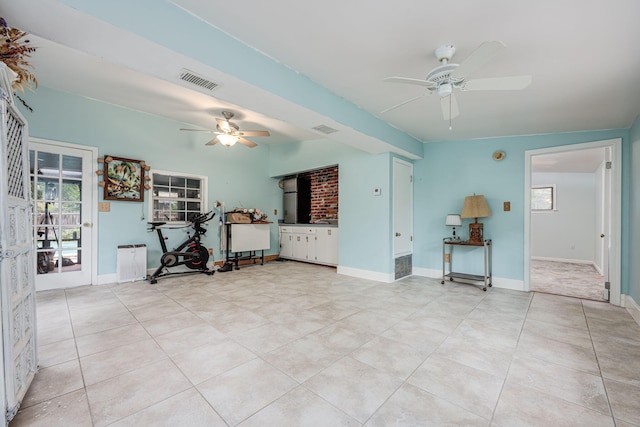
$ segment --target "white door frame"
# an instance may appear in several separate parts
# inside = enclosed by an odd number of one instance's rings
[[[532,157],[537,155],[564,152],[603,147],[610,147],[612,163],[611,175],[612,181],[611,186],[610,245],[609,280],[611,284],[610,293],[610,303],[617,306],[621,305],[621,209],[622,167],[622,138],[566,145],[525,151],[524,216],[524,291],[530,291],[530,267],[531,245],[531,218],[530,199],[531,177],[531,165]]]
[[[98,169],[97,156],[98,158],[98,148],[90,146],[75,144],[59,141],[34,137],[30,137],[28,142],[31,142],[65,148],[76,149],[90,151],[92,159],[91,164],[91,177],[83,177],[83,180],[89,180],[91,191],[89,196],[89,200],[91,204],[91,216],[90,221],[92,225],[90,233],[92,238],[91,249],[91,285],[98,285],[98,190],[98,176],[96,173]]]
[[[396,188],[397,184],[396,179],[395,172],[397,165],[405,166],[409,168],[409,172],[411,177],[413,176],[413,164],[398,158],[393,157],[393,168],[392,172],[394,193],[393,196],[393,231],[392,238],[393,246],[392,250],[394,259],[400,256],[408,255],[413,253],[413,242],[412,238],[413,232],[413,186],[412,177],[409,185],[410,185],[408,213],[410,218],[408,222],[409,232],[409,248],[410,249],[398,252],[396,246],[396,237],[397,227],[396,220],[398,217],[396,210],[397,194]]]

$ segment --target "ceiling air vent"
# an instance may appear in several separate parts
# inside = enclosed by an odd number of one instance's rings
[[[220,85],[211,81],[206,78],[186,69],[182,69],[180,73],[180,79],[191,84],[198,86],[207,90],[212,91]]]
[[[337,130],[325,125],[321,125],[311,128],[322,133],[326,134],[330,134],[336,132],[338,132],[338,130]]]

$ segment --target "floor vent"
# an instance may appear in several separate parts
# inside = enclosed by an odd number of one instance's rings
[[[184,81],[189,83],[211,91],[215,90],[220,85],[206,78],[186,69],[182,69],[180,73],[180,79]]]
[[[330,134],[336,132],[338,132],[338,130],[337,130],[325,125],[321,125],[311,128],[322,133],[326,134]]]

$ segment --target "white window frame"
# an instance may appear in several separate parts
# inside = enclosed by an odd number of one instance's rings
[[[548,188],[552,188],[552,205],[551,209],[535,209],[531,208],[531,213],[548,213],[557,212],[557,189],[555,183],[550,185],[535,185],[531,186],[531,190],[537,189]],[[528,197],[532,197],[531,193]]]
[[[201,209],[201,213],[207,212],[208,200],[208,176],[162,170],[152,169],[149,173],[151,178],[150,182],[151,188],[149,192],[148,215],[149,221],[155,221],[154,216],[154,200],[183,201],[187,202],[196,200],[200,202]],[[181,198],[175,197],[162,197],[154,195],[154,174],[163,175],[173,177],[200,180],[201,184],[200,191],[200,199],[190,199],[185,197]],[[189,221],[174,221],[163,219],[167,224],[185,224]]]

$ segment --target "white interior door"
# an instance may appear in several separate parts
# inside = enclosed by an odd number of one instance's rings
[[[394,158],[393,163],[393,217],[394,229],[393,246],[394,258],[410,254],[412,253],[412,245],[413,223],[412,215],[413,211],[413,184],[412,180],[413,168],[410,163]]]
[[[33,217],[33,233],[37,251],[37,265],[36,286],[37,290],[64,288],[91,284],[93,275],[93,202],[93,163],[95,158],[91,150],[48,142],[32,140],[29,147],[30,175],[34,208]]]

